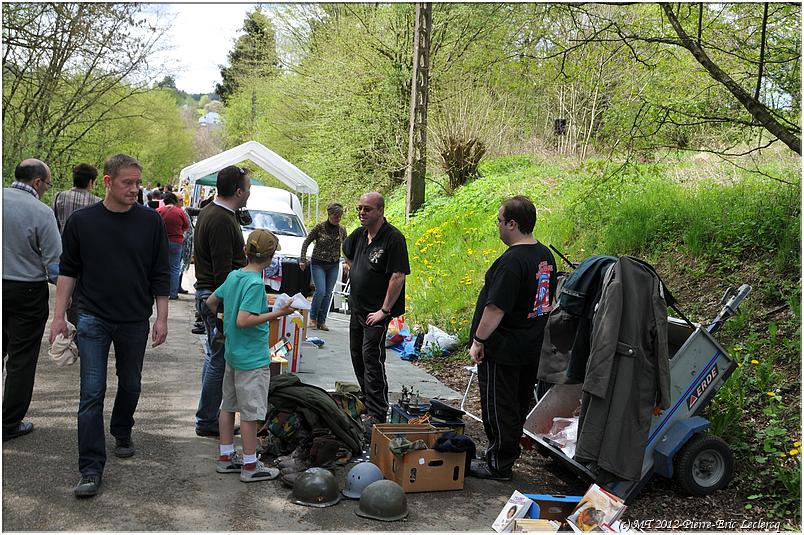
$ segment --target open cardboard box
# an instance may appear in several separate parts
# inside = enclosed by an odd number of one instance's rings
[[[370,451],[371,462],[380,468],[385,478],[397,482],[406,493],[454,490],[462,490],[464,486],[466,452],[439,452],[432,449],[432,445],[446,430],[437,429],[428,424],[378,424],[373,427]],[[422,439],[429,448],[421,450],[410,450],[402,455],[396,455],[388,447],[390,442],[397,436],[403,436],[412,443]]]
[[[547,494],[525,494],[533,503],[528,513],[528,517],[532,519],[545,519],[560,522],[562,531],[571,531],[566,519],[574,510],[583,497],[581,496],[549,495]]]

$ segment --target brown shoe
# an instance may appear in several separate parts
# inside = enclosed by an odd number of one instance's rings
[[[324,324],[320,324],[320,322],[317,326],[318,329],[322,331],[327,331],[331,330]]]
[[[314,330],[318,329],[317,322],[315,321],[310,321],[309,324],[309,328]]]

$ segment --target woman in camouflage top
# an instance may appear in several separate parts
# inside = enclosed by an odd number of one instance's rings
[[[327,206],[328,219],[320,223],[313,228],[303,243],[299,263],[300,269],[304,270],[307,264],[306,253],[310,243],[315,241],[311,259],[311,273],[315,288],[310,316],[311,327],[326,331],[330,329],[325,325],[332,292],[338,275],[342,244],[346,236],[346,230],[340,223],[343,213],[342,204],[333,203]]]

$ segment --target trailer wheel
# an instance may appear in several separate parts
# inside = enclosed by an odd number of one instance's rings
[[[704,496],[726,487],[733,477],[733,456],[728,445],[721,438],[702,433],[696,433],[682,448],[674,458],[674,479],[685,491],[694,496]]]

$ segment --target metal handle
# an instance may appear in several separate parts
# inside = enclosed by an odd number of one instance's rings
[[[735,314],[739,305],[752,290],[752,286],[748,284],[742,284],[739,288],[734,296],[727,302],[725,306],[729,311],[731,315]]]

